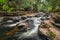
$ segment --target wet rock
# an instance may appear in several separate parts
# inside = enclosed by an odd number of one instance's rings
[[[25,28],[23,26],[18,26],[19,29],[20,30],[10,37],[7,36],[7,39],[12,40],[14,39],[14,40],[49,40],[49,39],[47,39],[48,37],[41,35],[41,32],[38,30],[39,29],[39,25],[41,25],[41,23],[43,20],[40,19],[43,18],[45,20],[44,17],[46,17],[46,16],[44,16],[45,14],[44,13],[38,14],[37,17],[27,18],[26,17],[23,17],[21,19],[18,20],[16,17],[15,18],[11,17],[10,18],[8,17],[8,18],[6,18],[1,22],[3,25],[1,25],[1,28],[3,29],[2,27],[4,27],[6,29],[6,28],[9,29],[9,31],[12,30],[13,27],[16,26],[19,23],[19,24],[22,23],[23,20],[25,22],[25,19],[28,20],[27,24],[28,23],[28,27]],[[44,39],[43,37],[45,37]],[[8,23],[10,23],[8,24]],[[10,27],[8,28],[8,27]],[[33,27],[31,28],[31,27]],[[39,16],[38,15],[39,15]],[[2,22],[3,22],[3,23]],[[13,25],[13,26],[12,26]],[[40,33],[39,32],[40,32]],[[15,39],[14,38],[15,38]]]

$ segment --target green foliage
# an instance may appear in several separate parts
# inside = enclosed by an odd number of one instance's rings
[[[58,9],[60,4],[60,0],[10,0],[12,1],[6,0],[0,0],[0,5],[2,4],[4,6],[0,6],[3,8],[3,10],[7,10],[9,6],[10,9],[11,7],[16,9],[19,10],[17,9],[22,10],[27,10],[25,9],[29,10],[42,11],[42,10],[45,11],[49,11],[47,12],[52,11],[54,11]]]
[[[2,10],[7,11],[5,12],[11,13],[14,8],[10,6],[12,4],[8,4],[11,3],[7,0],[0,0],[0,8],[2,8]],[[12,6],[13,6],[14,5],[12,5]]]
[[[15,2],[18,2],[16,8],[17,9],[24,10],[28,8],[29,9],[33,9],[33,4],[35,4],[35,0],[19,0]]]
[[[14,8],[10,8],[6,11],[9,13],[11,13]]]
[[[6,0],[0,0],[0,4],[2,4],[8,1]]]
[[[7,6],[9,5],[4,4],[2,7],[2,9],[9,13],[11,13],[14,8]]]
[[[5,4],[5,5],[2,6],[3,11],[4,10],[8,10],[9,8],[9,6]]]

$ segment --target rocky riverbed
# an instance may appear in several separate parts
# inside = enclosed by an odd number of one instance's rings
[[[36,15],[31,14],[33,15],[26,17],[28,16],[24,15],[21,17],[21,16],[7,17],[1,17],[0,20],[0,28],[1,32],[0,30],[1,35],[0,33],[0,39],[3,40],[5,39],[10,40],[50,40],[49,36],[46,35],[46,31],[44,31],[48,29],[44,28],[40,28],[39,25],[41,24],[42,20],[43,22],[48,24],[51,25],[51,24],[50,16],[48,15],[43,14],[45,13],[40,14],[42,13],[38,14],[34,14]],[[56,33],[56,39],[57,38],[58,39],[60,38],[58,36],[60,35],[57,35],[58,34],[60,33],[59,29],[58,31],[55,27],[50,29],[51,30],[55,30],[52,32]],[[2,39],[3,36],[4,39]],[[38,29],[39,29],[39,30],[38,31]],[[44,34],[43,35],[43,33],[44,33]]]

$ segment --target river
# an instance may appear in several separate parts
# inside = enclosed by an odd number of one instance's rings
[[[26,21],[27,19],[28,21],[28,25],[32,26],[32,30],[31,27],[28,27],[26,29],[27,31],[26,32],[22,32],[20,31],[16,33],[14,34],[16,35],[11,36],[12,39],[10,40],[41,40],[43,39],[38,36],[40,34],[38,33],[39,31],[38,32],[39,26],[44,19],[46,19],[46,16],[43,15],[45,15],[42,11],[41,14],[40,12],[36,18],[36,16],[34,17],[28,18],[24,20],[18,19],[20,20],[12,19],[11,19],[7,17],[4,19],[4,17],[0,18],[0,29],[3,28],[1,29],[6,28],[12,28],[18,24],[19,25],[21,23]],[[45,40],[47,39],[48,40],[50,39],[45,38]],[[28,29],[30,28],[30,30]],[[8,36],[7,38],[9,38]],[[15,18],[16,18],[16,17],[15,16]],[[43,19],[43,20],[42,21],[42,19]],[[30,20],[32,21],[29,21]],[[6,21],[6,22],[5,23],[5,21]],[[17,22],[14,22],[15,21]],[[23,28],[22,27],[22,29],[23,29]],[[17,39],[14,39],[15,38]]]

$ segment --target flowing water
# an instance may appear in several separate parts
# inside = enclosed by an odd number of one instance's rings
[[[40,19],[45,19],[45,17],[44,16],[45,14],[43,13],[38,14],[39,16],[37,17],[28,18],[24,20],[19,20],[18,22],[15,22],[10,24],[1,25],[1,23],[0,24],[2,27],[10,27],[10,28],[17,25],[18,24],[22,23],[22,22],[25,22],[26,20],[31,20],[31,21],[28,21],[28,25],[32,26],[32,30],[31,27],[28,27],[26,28],[26,32],[19,31],[19,32],[15,33],[15,35],[12,36],[12,37],[15,37],[16,39],[14,39],[14,40],[42,40],[41,38],[39,38],[39,36],[38,36],[39,34],[38,33],[39,32],[38,29],[39,29],[39,25],[41,25],[41,23],[43,20]],[[10,22],[13,22],[14,20],[9,20],[9,21],[6,21],[10,23]],[[30,31],[29,28],[30,28]],[[10,39],[13,40],[13,39]],[[1,21],[0,21],[1,22]]]

